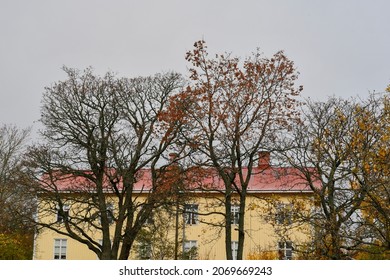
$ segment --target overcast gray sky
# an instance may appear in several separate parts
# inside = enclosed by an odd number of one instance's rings
[[[293,60],[300,74],[299,84],[304,86],[303,95],[320,99],[332,95],[346,97],[358,95],[364,97],[371,91],[382,92],[390,80],[390,1],[386,0],[337,0],[274,0],[270,1],[258,0],[208,0],[123,1],[77,0],[56,1],[52,0],[0,0],[0,123],[12,123],[22,127],[33,125],[39,118],[40,100],[44,87],[66,77],[61,69],[62,65],[82,69],[91,65],[97,74],[103,74],[107,71],[114,71],[120,76],[152,75],[158,72],[173,70],[186,74],[185,52],[191,49],[195,41],[204,38],[209,48],[209,53],[231,52],[244,58],[259,47],[267,57],[282,49]]]

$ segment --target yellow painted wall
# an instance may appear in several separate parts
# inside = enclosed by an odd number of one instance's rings
[[[290,203],[292,200],[299,201],[308,209],[312,206],[310,194],[305,194],[292,193],[288,194],[281,194],[275,197],[269,194],[265,194],[249,195],[247,199],[247,208],[245,222],[245,228],[246,236],[244,250],[244,258],[248,258],[249,254],[261,251],[270,251],[277,252],[279,237],[274,228],[267,218],[274,219],[274,214],[269,211],[270,207],[264,200],[264,198],[275,199],[285,203]],[[222,222],[222,217],[216,214],[204,216],[201,214],[206,214],[211,211],[217,211],[224,212],[223,206],[216,206],[217,202],[217,194],[210,194],[206,196],[197,193],[188,203],[195,203],[199,205],[199,223],[195,225],[186,225],[183,231],[183,219],[180,215],[179,234],[181,240],[184,234],[186,240],[196,240],[198,245],[198,259],[222,260],[226,259],[225,252],[224,229],[208,225],[204,223],[217,222]],[[80,260],[94,260],[98,257],[84,245],[67,237],[46,229],[37,234],[35,242],[35,250],[34,259],[50,260],[54,258],[54,239],[59,238],[67,238],[67,259]],[[310,229],[306,226],[289,230],[287,239],[297,243],[301,243],[309,238]],[[175,223],[171,220],[171,224],[170,231],[167,235],[168,242],[174,243],[174,235]],[[234,230],[237,226],[232,225],[232,241],[238,241],[238,231]],[[137,253],[134,249],[131,253],[131,258],[137,258]],[[101,236],[97,232],[94,236],[94,240],[100,240]],[[56,219],[56,217],[45,217],[45,219]],[[160,217],[153,217],[157,219]]]

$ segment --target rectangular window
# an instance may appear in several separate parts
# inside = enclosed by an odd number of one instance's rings
[[[290,204],[281,203],[277,205],[276,210],[276,215],[275,220],[276,218],[276,223],[280,225],[290,225],[292,222],[292,205]]]
[[[152,212],[147,218],[144,224],[147,225],[154,225],[154,213]]]
[[[107,217],[109,224],[112,224],[114,221],[114,215],[113,213],[114,209],[114,205],[112,203],[108,203],[107,206]]]
[[[197,259],[197,241],[195,240],[191,240],[189,241],[185,241],[183,245],[183,259],[189,260],[193,260]]]
[[[196,204],[185,204],[184,209],[184,218],[185,224],[192,225],[197,224],[198,222],[198,205]]]
[[[283,241],[278,243],[279,257],[279,259],[284,260],[292,260],[293,254],[293,246],[291,241],[287,241],[285,242]]]
[[[239,221],[239,208],[241,208],[237,205],[232,205],[231,208],[231,224],[233,224],[238,225]]]
[[[67,239],[55,239],[54,242],[54,259],[61,260],[66,259],[67,243]]]
[[[112,224],[115,220],[114,213],[114,205],[111,203],[107,203],[105,212],[107,216],[107,218],[108,224]],[[102,212],[97,212],[99,213],[98,216],[100,224],[102,223],[102,218],[104,211],[100,211]]]
[[[68,205],[63,205],[62,209],[61,210],[59,206],[57,206],[57,222],[61,223],[67,220],[68,220],[69,216],[69,212],[70,208]]]
[[[144,242],[140,242],[138,245],[138,259],[143,260],[148,260],[152,259],[152,247],[150,243]]]
[[[232,252],[233,260],[237,260],[238,246],[238,241],[232,241],[231,244],[231,248]]]

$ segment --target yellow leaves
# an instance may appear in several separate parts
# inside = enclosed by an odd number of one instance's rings
[[[253,211],[260,208],[260,206],[258,204],[254,203],[250,203],[247,210],[249,211]]]
[[[384,159],[387,158],[389,151],[388,152],[387,147],[381,147],[378,153],[378,155],[380,159]]]
[[[263,251],[259,249],[257,251],[253,251],[248,254],[247,259],[250,260],[278,260],[279,258],[278,252],[276,251]]]
[[[367,129],[368,127],[367,122],[361,119],[359,119],[357,124],[358,124],[359,129],[362,131],[368,130]]]
[[[336,112],[337,120],[340,122],[344,122],[347,118],[343,112],[338,108],[337,107],[335,114]]]
[[[363,170],[367,173],[373,172],[377,172],[378,171],[378,167],[377,165],[372,163],[364,162],[363,166]]]
[[[381,139],[381,141],[385,142],[389,142],[390,138],[390,132],[389,134],[390,131],[388,131],[388,134],[383,135]]]

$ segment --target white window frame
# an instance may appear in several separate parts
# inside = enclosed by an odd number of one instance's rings
[[[239,216],[240,206],[238,205],[232,205],[231,208],[231,224],[238,225],[239,221]]]
[[[183,243],[183,251],[186,252],[187,252],[193,249],[194,248],[198,249],[197,248],[197,240],[188,240]],[[195,260],[197,258],[197,254],[195,255],[191,255],[191,254],[187,257],[189,257],[189,260]]]
[[[279,203],[276,207],[276,212],[275,219],[277,224],[280,225],[291,225],[292,223],[292,208],[293,210],[292,204],[288,203]]]
[[[184,221],[186,225],[194,225],[198,224],[198,204],[185,204],[184,207]]]
[[[237,260],[238,250],[238,241],[232,241],[231,243],[231,247],[233,260]]]
[[[53,259],[58,260],[63,260],[67,259],[67,239],[54,239],[54,246]]]
[[[280,259],[285,260],[292,260],[293,258],[293,243],[290,241],[282,241],[278,242],[278,248],[280,256]]]
[[[57,215],[56,220],[58,223],[62,223],[69,219],[69,215],[70,207],[69,205],[63,205],[62,208],[62,212],[66,215],[62,215],[59,206],[57,206]]]

